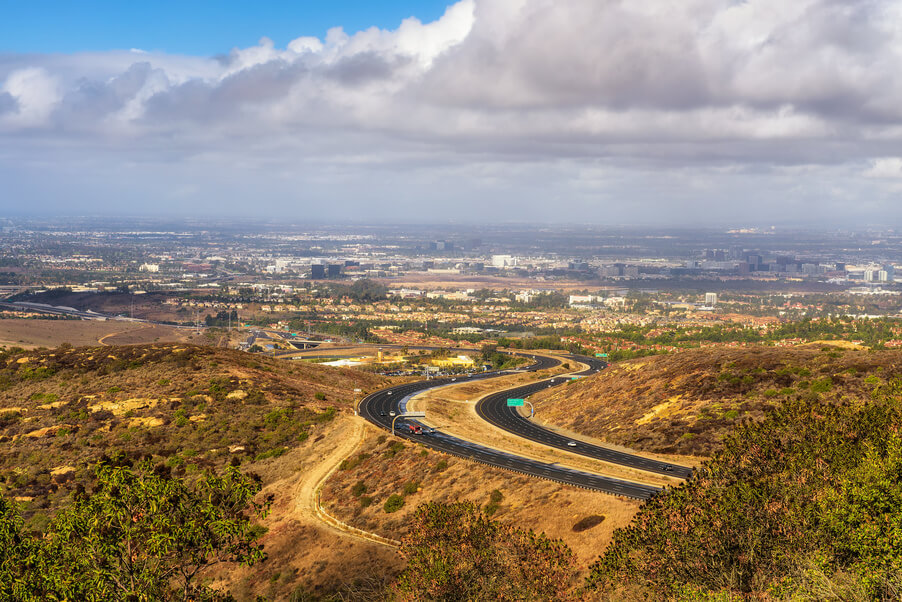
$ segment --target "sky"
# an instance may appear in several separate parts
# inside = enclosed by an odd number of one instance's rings
[[[894,0],[681,0],[461,0],[457,2],[176,2],[50,1],[0,2],[0,215],[167,215],[283,218],[294,221],[436,223],[508,222],[704,226],[769,225],[894,226],[902,216],[902,5]]]

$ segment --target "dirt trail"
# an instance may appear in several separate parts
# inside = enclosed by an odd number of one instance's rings
[[[338,468],[343,460],[350,456],[362,443],[366,435],[366,426],[362,419],[358,418],[341,419],[343,424],[331,433],[329,439],[335,442],[335,446],[324,454],[318,462],[302,475],[295,488],[296,509],[301,516],[318,521],[339,534],[397,548],[399,542],[352,527],[326,513],[320,501],[320,494],[323,485]]]
[[[101,345],[107,346],[108,344],[104,341],[108,338],[112,337],[126,333],[130,333],[136,330],[141,330],[154,327],[154,325],[150,324],[146,324],[137,329],[128,328],[120,331],[109,333],[99,338],[97,342]]]

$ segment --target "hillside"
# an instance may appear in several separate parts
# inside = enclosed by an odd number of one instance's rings
[[[721,447],[723,437],[736,426],[749,419],[760,420],[768,409],[780,407],[788,400],[807,399],[834,400],[866,400],[876,385],[902,375],[902,351],[841,350],[833,347],[784,348],[761,346],[741,349],[700,349],[615,363],[599,374],[534,396],[537,418],[545,423],[637,450],[657,453],[707,456]]]
[[[326,511],[350,525],[398,540],[409,533],[411,518],[419,505],[431,502],[443,503],[469,501],[484,509],[500,522],[545,533],[552,538],[561,538],[573,549],[577,563],[583,571],[608,543],[615,529],[626,527],[640,506],[639,502],[506,471],[448,455],[368,429],[367,439],[326,483],[322,496]]]
[[[339,413],[351,413],[354,389],[371,390],[387,384],[386,378],[351,370],[273,360],[229,350],[193,346],[163,345],[62,348],[52,350],[0,353],[0,478],[7,496],[20,501],[31,528],[40,528],[49,510],[66,501],[70,490],[89,481],[90,467],[98,458],[121,452],[132,458],[149,457],[181,474],[238,462],[242,463],[280,456],[315,435]]]
[[[826,403],[813,399],[791,400],[759,422],[748,422],[726,438],[722,449],[687,484],[668,490],[643,505],[629,529],[620,530],[594,567],[587,583],[607,600],[658,599],[709,600],[898,600],[902,594],[902,426],[901,381],[879,387],[871,401]]]

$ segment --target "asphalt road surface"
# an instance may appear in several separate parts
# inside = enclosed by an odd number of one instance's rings
[[[488,395],[479,401],[475,408],[478,415],[491,424],[521,437],[549,446],[592,458],[645,471],[687,479],[693,473],[690,468],[596,445],[571,438],[542,427],[531,421],[529,417],[520,414],[517,407],[507,407],[508,398],[522,399],[539,391],[556,386],[562,386],[571,379],[567,377],[557,377]],[[597,372],[606,367],[606,363],[597,359],[583,356],[567,355],[569,359],[587,364],[590,368],[576,374],[580,376],[586,376]]]
[[[567,468],[554,463],[547,463],[522,457],[459,439],[438,431],[416,434],[411,433],[407,425],[419,423],[411,419],[398,419],[396,423],[396,435],[443,452],[499,468],[580,487],[637,499],[648,499],[660,491],[659,487],[622,480]],[[487,372],[470,376],[446,377],[395,386],[369,395],[360,402],[359,409],[360,415],[375,425],[390,430],[394,416],[406,412],[406,403],[413,396],[429,389],[453,384],[467,380],[482,380],[512,373],[508,372]],[[533,371],[553,367],[559,364],[558,360],[541,356],[518,354],[536,359],[535,364],[520,370]]]

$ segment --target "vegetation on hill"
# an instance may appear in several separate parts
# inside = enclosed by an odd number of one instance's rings
[[[341,411],[350,411],[355,388],[371,390],[388,382],[384,378],[362,372],[262,358],[235,351],[192,346],[144,345],[137,346],[72,348],[27,352],[13,350],[0,354],[0,481],[6,494],[20,502],[29,529],[42,530],[52,513],[78,484],[87,485],[91,477],[91,467],[102,455],[122,454],[131,458],[150,458],[169,467],[179,476],[229,464],[277,457],[298,445]]]
[[[875,385],[902,376],[902,351],[843,350],[832,347],[784,348],[762,346],[736,349],[715,348],[700,349],[613,364],[598,375],[535,396],[536,414],[544,421],[613,443],[649,452],[707,456],[721,447],[723,438],[736,426],[749,419],[761,420],[766,412],[790,401],[807,400],[837,401],[841,399],[865,401]]]
[[[579,585],[573,555],[564,543],[496,523],[472,504],[423,504],[410,516],[411,528],[403,541],[402,553],[410,563],[394,587],[399,599],[428,600],[527,599],[689,600],[781,599],[802,600],[897,600],[902,593],[902,381],[879,387],[872,401],[797,399],[773,410],[762,421],[748,421],[726,439],[723,448],[687,483],[667,490],[643,505],[630,526],[616,531],[612,543],[592,567],[588,578]]]
[[[615,597],[700,598],[715,595],[837,600],[898,599],[902,591],[902,386],[898,383],[880,388],[872,402],[792,400],[763,421],[746,424],[725,440],[724,446],[694,479],[645,503],[630,527],[619,532],[602,558],[595,564],[588,584]]]
[[[146,462],[133,466],[121,457],[98,463],[90,492],[76,490],[72,504],[55,516],[41,535],[27,533],[14,503],[0,495],[0,599],[23,601],[54,600],[227,600],[229,596],[202,583],[203,569],[222,562],[252,565],[266,558],[257,540],[261,532],[251,521],[266,514],[269,502],[253,502],[261,484],[228,467],[222,475],[208,473],[192,482],[172,477],[167,467]]]
[[[563,542],[491,520],[473,503],[436,504],[428,503],[420,506],[412,517],[412,527],[402,543],[401,553],[408,559],[408,565],[396,584],[396,600],[566,600],[574,578],[573,553]]]

